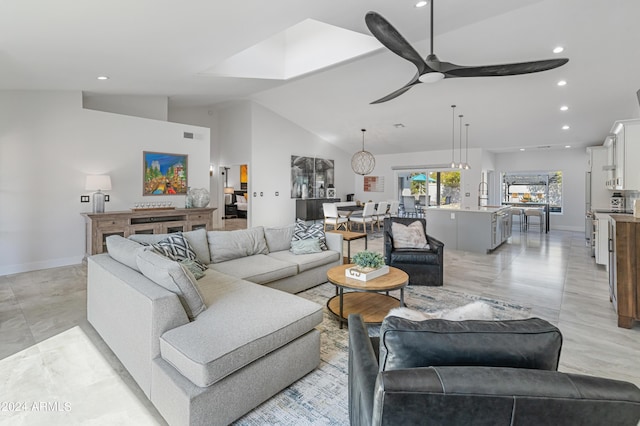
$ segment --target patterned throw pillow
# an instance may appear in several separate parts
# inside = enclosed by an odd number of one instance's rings
[[[410,225],[406,225],[396,222],[392,222],[392,226],[393,244],[394,248],[429,249],[422,223],[419,221],[413,221]]]
[[[292,238],[292,242],[301,240],[312,239],[319,239],[321,250],[328,250],[328,246],[326,244],[326,239],[322,223],[319,223],[308,225],[301,219],[296,219],[295,227]]]
[[[197,267],[202,271],[206,270],[207,266],[198,261],[196,254],[184,236],[180,233],[176,233],[170,235],[157,243],[151,245],[151,246],[155,252],[175,261],[192,260]]]

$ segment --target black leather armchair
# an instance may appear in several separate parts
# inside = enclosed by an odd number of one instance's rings
[[[430,236],[426,232],[426,219],[393,217],[384,219],[384,252],[386,264],[400,269],[406,272],[409,276],[409,285],[443,286],[443,256],[444,244],[440,241]],[[395,248],[393,242],[392,223],[396,222],[408,225],[416,221],[418,221],[422,223],[429,246],[429,249],[401,249]]]
[[[349,412],[351,425],[531,425],[637,425],[640,418],[640,389],[632,383],[556,371],[562,342],[560,331],[549,323],[538,318],[510,321],[459,321],[431,320],[416,322],[394,317],[386,318],[381,327],[380,337],[369,337],[367,328],[358,314],[349,315]],[[386,365],[381,372],[380,363]]]

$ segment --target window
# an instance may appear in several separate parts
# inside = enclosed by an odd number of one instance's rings
[[[508,203],[539,204],[549,204],[549,212],[562,213],[562,171],[534,172],[511,172],[503,173],[502,184],[503,202]]]
[[[424,205],[428,204],[432,206],[454,204],[460,204],[460,171],[432,171],[430,172],[412,172],[400,175],[400,192],[402,197],[413,196],[420,204]]]

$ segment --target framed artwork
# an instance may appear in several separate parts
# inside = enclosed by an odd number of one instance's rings
[[[185,195],[188,187],[188,155],[143,151],[143,196],[154,195]]]
[[[299,156],[291,155],[291,198],[324,198],[326,195],[326,189],[333,186],[334,182],[334,160],[311,157]]]
[[[384,192],[384,176],[364,176],[364,188],[363,188],[365,192]]]

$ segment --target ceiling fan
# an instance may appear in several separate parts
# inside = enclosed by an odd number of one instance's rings
[[[563,58],[517,63],[479,66],[464,66],[442,61],[440,61],[434,53],[434,41],[433,8],[434,0],[430,0],[430,53],[424,60],[419,54],[395,28],[384,18],[376,12],[368,12],[365,17],[366,24],[372,34],[386,47],[394,53],[414,64],[417,69],[417,73],[409,82],[399,89],[371,103],[375,104],[388,101],[401,95],[417,84],[437,82],[444,78],[506,76],[532,73],[544,71],[560,67],[568,62],[568,58]]]

